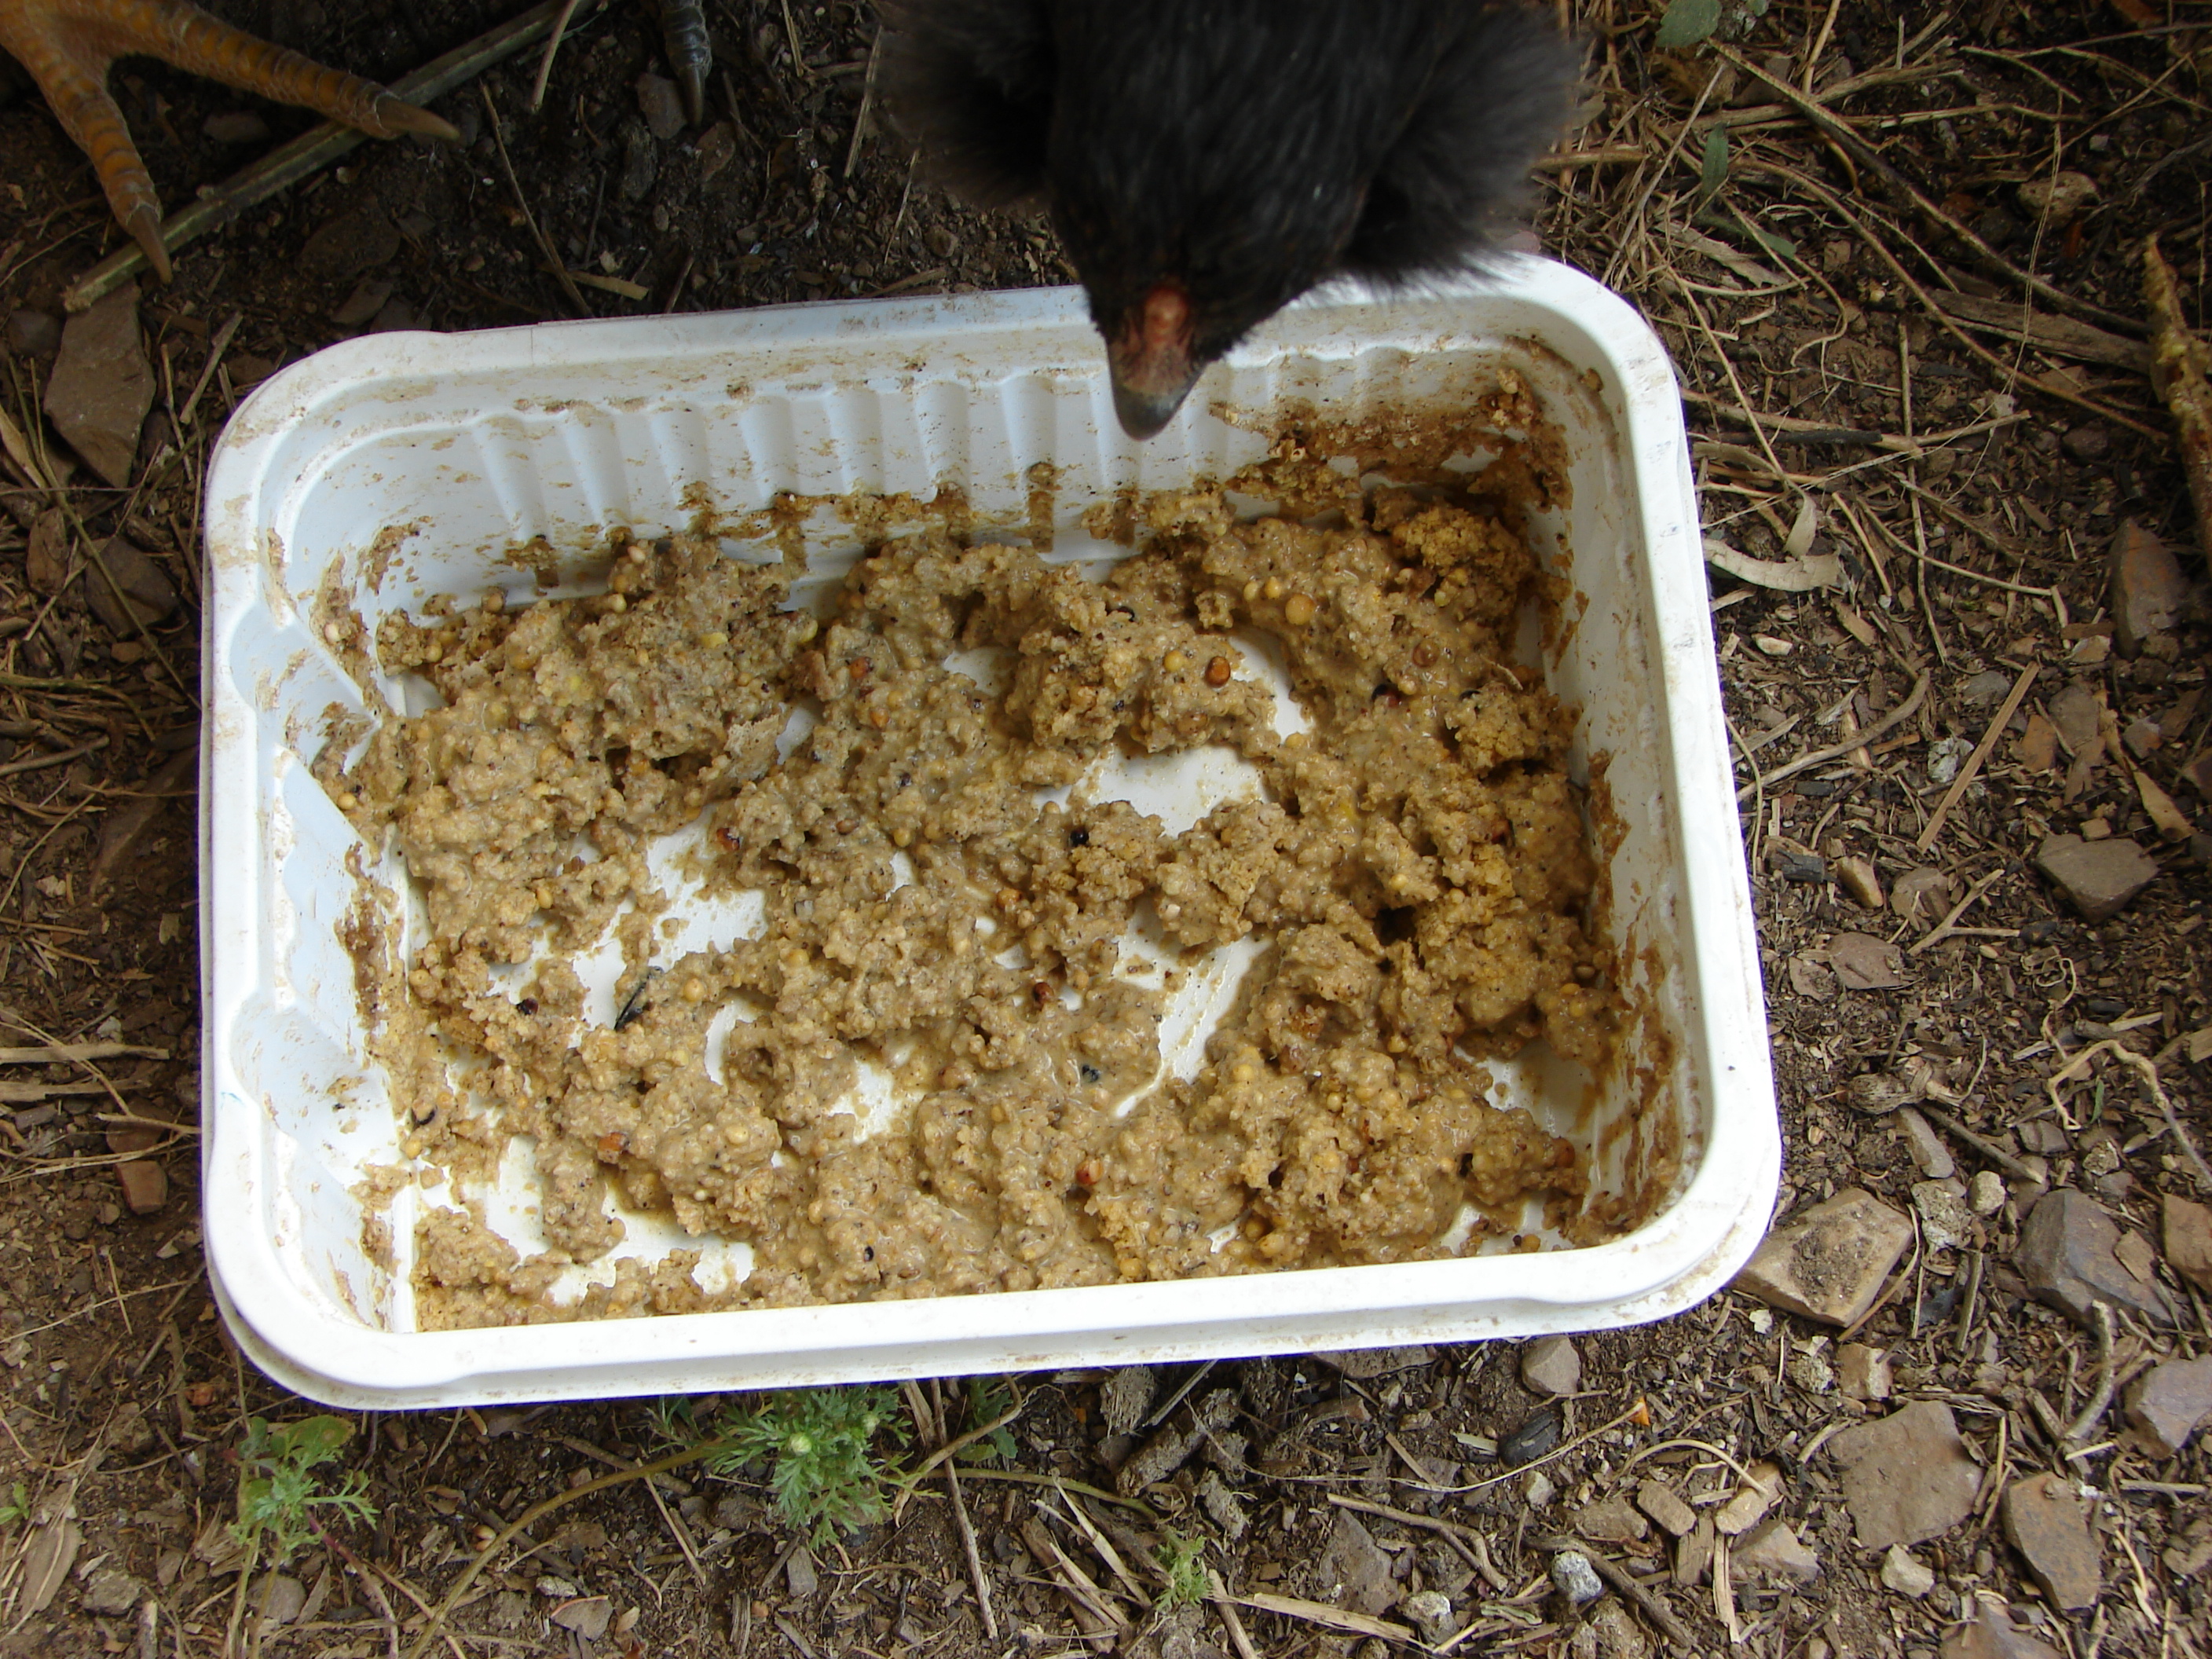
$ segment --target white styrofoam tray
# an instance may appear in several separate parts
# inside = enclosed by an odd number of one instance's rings
[[[720,1389],[1508,1336],[1631,1324],[1689,1306],[1726,1281],[1764,1234],[1778,1178],[1779,1144],[1754,939],[1713,655],[1693,492],[1675,383],[1659,340],[1621,300],[1563,264],[1516,258],[1481,281],[1385,302],[1338,291],[1291,307],[1208,373],[1168,431],[1139,447],[1115,428],[1100,345],[1077,289],[822,304],[707,316],[360,338],[288,368],[251,395],[218,443],[209,479],[202,842],[205,1249],[223,1313],[245,1352],[280,1382],[323,1402],[381,1408]],[[1543,660],[1549,684],[1578,710],[1577,770],[1601,757],[1615,836],[1609,927],[1635,1016],[1633,1054],[1589,1100],[1535,1057],[1507,1071],[1508,1093],[1589,1152],[1597,1189],[1662,1182],[1642,1225],[1598,1247],[1200,1280],[454,1332],[416,1331],[407,1279],[414,1214],[453,1194],[404,1188],[390,1214],[397,1261],[381,1266],[365,1244],[360,1182],[369,1165],[404,1164],[392,1107],[364,1052],[354,967],[340,933],[357,890],[349,860],[399,886],[397,855],[362,845],[307,770],[335,711],[377,713],[325,644],[318,620],[335,603],[368,623],[439,594],[536,593],[507,552],[535,536],[579,556],[617,524],[648,535],[690,524],[700,505],[742,513],[789,490],[815,496],[964,487],[979,514],[1024,522],[1036,462],[1057,469],[1055,558],[1112,556],[1078,520],[1114,492],[1223,477],[1262,454],[1270,411],[1302,400],[1342,415],[1449,404],[1504,366],[1522,374],[1565,433],[1572,503],[1537,525],[1538,551],[1574,588]],[[502,1192],[493,1211],[526,1234],[528,1195]],[[633,1219],[631,1249],[655,1255],[676,1240]],[[829,533],[812,552],[831,568],[854,550]],[[392,707],[420,693],[380,683]]]

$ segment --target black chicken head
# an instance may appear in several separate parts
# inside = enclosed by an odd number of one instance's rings
[[[1132,437],[1149,438],[1170,420],[1200,373],[1281,307],[1327,276],[1346,271],[1389,286],[1460,270],[1488,250],[1533,161],[1561,125],[1575,75],[1571,49],[1549,21],[1516,0],[887,0],[884,70],[890,107],[941,182],[977,206],[1045,205],[1081,277],[1108,350],[1118,416]]]

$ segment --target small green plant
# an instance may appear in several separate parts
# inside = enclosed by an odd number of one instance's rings
[[[723,1447],[708,1458],[708,1468],[726,1477],[765,1457],[770,1462],[769,1483],[778,1511],[787,1523],[806,1531],[815,1545],[826,1546],[839,1529],[851,1530],[873,1522],[887,1512],[883,1492],[889,1476],[872,1449],[878,1435],[896,1445],[905,1433],[894,1389],[880,1387],[844,1387],[795,1390],[763,1396],[757,1404],[725,1413],[715,1432]]]
[[[240,1456],[239,1517],[232,1534],[249,1553],[265,1538],[270,1547],[270,1565],[280,1567],[296,1550],[319,1534],[314,1512],[321,1509],[363,1523],[374,1522],[377,1511],[366,1498],[367,1477],[359,1471],[348,1472],[335,1490],[324,1491],[313,1471],[337,1459],[354,1427],[336,1415],[322,1414],[294,1423],[274,1426],[260,1416],[251,1419]]]
[[[1002,1377],[970,1376],[966,1382],[968,1426],[972,1430],[1005,1417],[1014,1403],[1010,1388]],[[1018,1449],[1010,1428],[1002,1424],[958,1453],[960,1462],[980,1464],[1014,1462]]]
[[[27,1518],[30,1512],[30,1503],[27,1488],[23,1482],[18,1481],[12,1484],[4,1502],[0,1502],[0,1528],[12,1526]]]
[[[1203,1557],[1203,1539],[1185,1536],[1170,1528],[1166,1530],[1163,1542],[1154,1549],[1154,1556],[1167,1580],[1160,1598],[1164,1607],[1171,1608],[1195,1605],[1206,1598],[1210,1587],[1207,1569]]]

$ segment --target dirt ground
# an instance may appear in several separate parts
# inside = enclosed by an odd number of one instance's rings
[[[2146,377],[2140,243],[2156,230],[2199,330],[2212,303],[2212,13],[2201,0],[2042,5],[1723,0],[1714,40],[1662,52],[1644,0],[1578,7],[1591,61],[1585,124],[1543,169],[1536,228],[1546,248],[1607,279],[1645,310],[1677,354],[1709,538],[1808,574],[1796,592],[1713,571],[1714,619],[1743,797],[1787,1152],[1779,1215],[1862,1188],[1915,1231],[1874,1309],[1846,1331],[1731,1291],[1668,1322],[1577,1339],[1578,1376],[1510,1345],[1020,1378],[1008,1455],[922,1483],[895,1518],[812,1549],[770,1519],[758,1475],[617,1480],[495,1547],[440,1631],[424,1618],[488,1541],[534,1504],[667,1449],[647,1402],[359,1418],[325,1480],[357,1471],[374,1522],[347,1520],[241,1585],[231,1535],[252,1419],[308,1417],[238,1357],[211,1306],[198,1252],[194,812],[200,466],[228,408],[274,367],[372,326],[443,329],[1066,280],[1048,229],[948,206],[860,117],[874,18],[857,4],[717,0],[707,129],[655,137],[637,77],[666,69],[649,9],[586,3],[531,115],[532,50],[440,101],[464,142],[371,144],[194,244],[139,313],[158,387],[128,490],[76,469],[55,498],[0,460],[0,1042],[113,1044],[95,1061],[7,1065],[0,1151],[0,1653],[643,1655],[1353,1654],[1432,1644],[1455,1651],[1642,1659],[1656,1646],[1792,1659],[2204,1655],[2212,1526],[2203,1442],[2171,1456],[2126,1418],[2146,1366],[2212,1353],[2212,1327],[2163,1200],[2212,1197],[2188,1145],[2212,1139],[2212,814],[2204,574],[2168,422]],[[64,286],[119,243],[84,164],[10,64],[0,59],[0,405],[45,462],[68,461],[36,414]],[[117,94],[173,209],[312,123],[158,66],[126,63]],[[216,0],[217,13],[325,60],[390,80],[503,21],[503,0]],[[1960,1513],[1897,1551],[1864,1547],[1869,1527],[1836,1437],[1907,1408],[1950,1415],[1971,1469]],[[2042,1188],[2080,1189],[2117,1219],[2137,1304],[2100,1328],[2035,1300],[2021,1227]],[[2108,550],[2130,523],[2177,551],[2197,594],[2147,647],[2114,627]],[[2089,923],[2034,864],[2046,836],[2138,842],[2155,877],[2110,920]],[[78,549],[123,535],[173,590],[150,629],[90,603]],[[1228,1389],[1201,1455],[1120,1504],[1115,1474],[1141,1441]],[[2072,1594],[2017,1489],[2035,1474],[2081,1516],[2100,1583]],[[1222,1597],[1169,1616],[1148,1552],[1170,1532],[1201,1540]],[[1003,1397],[934,1384],[907,1390],[908,1463]],[[1554,1586],[1554,1556],[1570,1541],[1605,1572],[1606,1594],[1580,1605]],[[572,294],[550,273],[532,222],[583,283]],[[1932,1489],[1943,1471],[1905,1457],[1891,1473]]]

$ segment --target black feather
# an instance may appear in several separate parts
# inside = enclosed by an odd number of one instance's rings
[[[894,121],[927,160],[932,178],[976,206],[1006,208],[1042,201],[1046,191],[1046,145],[1055,74],[1054,52],[1044,9],[1036,0],[884,0],[881,77],[885,102]]]

